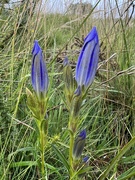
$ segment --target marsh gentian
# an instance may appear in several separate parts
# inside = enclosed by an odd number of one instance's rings
[[[84,87],[88,88],[92,83],[94,79],[98,64],[99,54],[99,43],[98,34],[96,28],[97,27],[93,27],[93,28],[90,32],[85,39],[84,44],[80,53],[77,64],[76,68],[75,77],[76,80],[78,85],[82,87],[84,84]]]
[[[48,89],[48,75],[47,71],[46,66],[43,55],[42,50],[39,45],[37,40],[33,42],[35,43],[34,44],[32,52],[33,57],[32,61],[31,76],[32,81],[32,85],[36,93],[39,98],[43,95],[43,97],[46,93]]]
[[[85,145],[86,134],[86,130],[83,130],[83,132],[82,130],[75,141],[73,151],[73,158],[76,159],[80,158],[81,155]]]

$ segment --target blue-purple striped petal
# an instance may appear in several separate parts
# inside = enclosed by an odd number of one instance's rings
[[[96,72],[98,64],[99,54],[99,45],[98,34],[95,26],[90,32],[85,39],[85,41],[79,56],[78,61],[76,67],[75,78],[78,84],[79,87],[79,85],[82,86],[89,87],[92,83],[94,79]]]
[[[42,50],[39,45],[37,41],[36,42],[35,40],[34,45],[32,52],[33,56],[32,63],[31,73],[32,85],[34,89],[39,97],[42,92],[43,94],[47,92],[48,88],[48,84],[49,80],[48,79],[48,75],[46,66],[43,55]]]
[[[39,45],[37,39],[36,41],[35,39],[34,44],[32,51],[32,55],[35,56],[39,51],[43,51],[42,50]]]

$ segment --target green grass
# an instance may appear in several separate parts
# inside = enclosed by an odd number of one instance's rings
[[[46,168],[48,179],[66,180],[68,177],[67,164],[69,140],[68,129],[68,113],[64,104],[62,69],[62,62],[65,56],[68,56],[74,71],[74,66],[76,62],[81,46],[74,37],[76,37],[82,41],[82,37],[86,35],[91,30],[92,26],[96,26],[99,33],[100,43],[102,42],[99,65],[103,64],[98,71],[94,82],[90,89],[87,97],[81,110],[81,116],[79,130],[86,128],[87,134],[86,146],[83,152],[83,157],[87,155],[90,157],[89,165],[90,169],[86,174],[87,179],[97,180],[104,171],[108,168],[112,161],[121,150],[135,135],[135,122],[134,118],[135,104],[135,83],[134,79],[135,75],[134,67],[135,59],[134,51],[135,43],[134,36],[135,22],[134,18],[131,18],[132,26],[125,24],[125,20],[119,17],[117,20],[111,16],[105,19],[95,18],[91,15],[82,18],[74,15],[50,14],[44,15],[39,11],[33,14],[33,9],[28,9],[26,2],[10,11],[1,9],[0,13],[0,108],[0,174],[1,180],[40,179],[37,164],[39,160],[39,154],[37,153],[36,128],[34,120],[31,113],[27,107],[26,100],[26,87],[32,89],[30,80],[31,60],[32,59],[31,52],[34,40],[37,39],[44,52],[46,58],[48,69],[50,82],[49,87],[49,96],[50,98],[48,110],[49,128],[48,132],[49,136],[49,142],[45,153],[46,161]],[[134,180],[135,174],[134,161],[135,163],[135,143],[131,148],[127,150],[119,160],[115,162],[106,175],[106,179],[116,179],[120,180],[127,179]],[[108,62],[104,63],[112,54],[116,54]]]

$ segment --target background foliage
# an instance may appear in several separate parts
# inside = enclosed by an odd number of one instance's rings
[[[134,64],[135,60],[135,39],[134,35],[135,21],[133,14],[134,9],[134,5],[133,1],[124,2],[119,3],[116,1],[109,0],[108,2],[101,0],[102,6],[95,5],[90,11],[85,14],[81,11],[74,14],[66,12],[64,13],[46,13],[45,6],[42,1],[29,0],[11,4],[11,9],[5,6],[6,1],[1,1],[0,6],[0,153],[0,175],[1,179],[19,179],[39,179],[39,173],[36,166],[39,158],[36,152],[36,131],[34,122],[26,104],[26,96],[25,87],[31,88],[30,76],[31,56],[31,50],[35,39],[39,40],[39,42],[45,54],[50,79],[49,92],[50,99],[48,112],[49,124],[49,142],[46,153],[46,168],[48,179],[68,179],[66,165],[66,158],[68,155],[68,141],[69,137],[67,132],[68,114],[64,105],[62,70],[62,62],[65,56],[68,56],[74,72],[75,66],[79,52],[82,46],[84,38],[93,26],[96,26],[99,34],[101,50],[100,54],[99,65],[95,80],[89,91],[89,95],[84,103],[81,112],[80,129],[86,128],[87,134],[86,144],[83,156],[87,155],[90,157],[89,164],[90,169],[86,174],[87,179],[97,179],[103,171],[107,168],[111,161],[121,149],[131,138],[135,136],[135,121],[134,117],[135,107],[135,86],[135,68]],[[113,166],[106,179],[113,179],[117,178],[118,180],[129,179],[133,180],[135,176],[135,145]]]

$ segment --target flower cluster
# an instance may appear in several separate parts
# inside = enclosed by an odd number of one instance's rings
[[[70,65],[67,56],[63,63],[63,74],[65,85],[65,93],[66,101],[67,108],[69,112],[69,121],[68,126],[70,134],[69,160],[70,168],[70,176],[74,175],[74,161],[77,168],[80,166],[77,164],[80,159],[85,145],[86,135],[86,130],[81,131],[79,135],[78,135],[76,139],[74,138],[77,132],[79,124],[79,112],[81,108],[82,102],[86,94],[88,89],[92,83],[94,79],[96,72],[98,64],[99,54],[99,40],[97,31],[95,26],[89,33],[85,39],[84,44],[80,53],[77,63],[75,71],[75,79],[72,73],[72,69]],[[47,103],[48,101],[47,94],[49,82],[48,74],[44,57],[42,50],[39,45],[37,40],[36,40],[33,47],[32,52],[31,80],[34,93],[27,89],[27,102],[28,106],[33,113],[34,117],[39,121],[36,121],[39,132],[40,146],[42,170],[42,175],[45,176],[44,168],[45,170],[44,156],[44,152],[46,144],[47,135],[48,129],[48,123],[45,117],[47,109]],[[88,161],[88,157],[86,157],[82,160],[82,164],[86,164]]]

